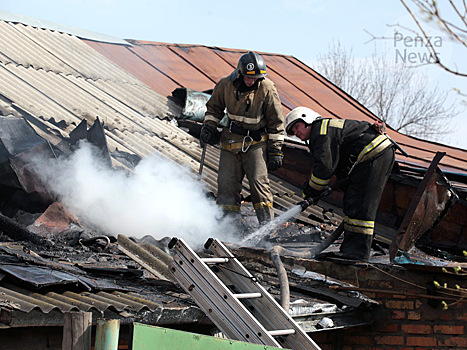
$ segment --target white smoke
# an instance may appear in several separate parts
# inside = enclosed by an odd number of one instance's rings
[[[67,158],[43,160],[36,166],[36,170],[43,180],[64,205],[85,222],[94,225],[107,234],[114,235],[121,234],[131,237],[153,236],[157,240],[167,237],[183,238],[190,245],[201,246],[210,236],[228,241],[232,236],[232,225],[226,220],[221,220],[222,214],[220,209],[213,201],[208,199],[202,189],[201,184],[191,175],[188,169],[154,155],[144,158],[135,168],[133,173],[129,174],[121,170],[109,169],[87,142],[82,142],[77,150]]]

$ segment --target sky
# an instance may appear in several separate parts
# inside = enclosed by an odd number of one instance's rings
[[[313,67],[319,57],[325,55],[333,44],[338,42],[357,58],[369,57],[376,52],[386,52],[388,58],[397,64],[410,63],[413,68],[428,75],[430,85],[450,92],[448,103],[456,103],[461,114],[452,121],[454,131],[440,142],[467,150],[467,122],[466,97],[459,96],[453,89],[458,89],[467,96],[467,77],[458,77],[432,65],[426,66],[424,59],[425,48],[411,40],[416,36],[410,29],[415,29],[414,23],[399,0],[376,1],[372,0],[350,0],[346,1],[332,0],[289,0],[229,1],[209,0],[199,1],[177,0],[164,1],[134,0],[0,0],[0,10],[66,25],[123,39],[134,39],[169,43],[206,45],[290,55]],[[448,40],[445,34],[429,27],[430,33],[436,41],[436,47],[442,59],[467,71],[466,49]],[[403,37],[395,35],[396,28]]]

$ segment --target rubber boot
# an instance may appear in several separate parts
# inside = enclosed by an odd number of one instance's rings
[[[367,261],[369,260],[370,255],[373,236],[367,234],[357,233],[349,231],[345,231],[343,241],[340,247],[339,255],[343,258],[352,260]]]
[[[270,208],[265,207],[263,208],[259,208],[255,209],[255,212],[258,219],[259,225],[262,226],[270,222],[273,218],[274,214],[272,209]]]

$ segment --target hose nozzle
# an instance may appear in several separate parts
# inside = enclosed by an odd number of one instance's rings
[[[296,204],[299,205],[302,207],[302,212],[306,210],[310,205],[316,205],[321,198],[330,194],[331,194],[332,191],[330,187],[328,186],[326,186],[324,190],[319,196],[312,198],[313,197],[306,198],[302,201]]]
[[[298,203],[297,204],[301,206],[302,209],[301,210],[302,212],[306,210],[312,203],[311,203],[310,199],[306,199]]]

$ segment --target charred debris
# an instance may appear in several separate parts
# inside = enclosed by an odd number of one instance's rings
[[[36,134],[27,121],[19,118],[0,117],[1,160],[0,267],[0,327],[4,330],[32,327],[55,327],[63,325],[63,313],[74,311],[92,311],[94,320],[99,317],[119,318],[122,325],[129,325],[134,321],[151,324],[185,328],[198,332],[207,332],[213,325],[172,279],[167,267],[171,258],[167,245],[170,237],[159,240],[146,236],[140,239],[102,232],[83,221],[58,201],[35,173],[30,160],[34,158],[66,156],[72,154],[80,141],[85,140],[100,150],[102,161],[107,166],[111,165],[110,153],[106,145],[103,127],[98,118],[88,131],[85,122],[81,123],[59,147],[52,147],[47,140]],[[329,292],[328,285],[351,286],[345,283],[322,276],[313,282],[314,287],[303,287],[303,268],[290,268],[292,285],[295,289],[290,296],[290,310],[308,331],[317,331],[324,328],[318,324],[325,316],[333,315],[333,327],[345,328],[372,322],[371,310],[377,303],[364,295],[351,295],[347,292]],[[258,251],[244,252],[249,258],[248,268],[268,285],[272,294],[279,296],[280,285],[274,263],[268,258],[259,260]],[[271,239],[279,242],[289,236],[291,241],[305,240],[304,236],[312,236],[319,241],[326,231],[312,232],[303,224],[290,222],[272,235]],[[253,209],[247,205],[243,216],[246,225],[253,225]],[[119,161],[130,169],[138,161],[120,154]],[[260,254],[268,251],[260,248]]]
[[[58,147],[54,147],[44,138],[37,134],[25,119],[0,117],[1,202],[0,227],[0,332],[31,327],[62,327],[64,313],[72,311],[92,311],[94,320],[99,317],[120,319],[121,325],[125,327],[137,322],[189,330],[200,333],[209,333],[213,325],[171,277],[167,267],[170,263],[169,237],[159,240],[149,236],[140,239],[102,232],[77,217],[59,202],[34,172],[30,159],[37,157],[56,157],[71,155],[82,139],[98,148],[105,166],[111,167],[111,156],[106,144],[103,126],[99,119],[88,129],[85,120]],[[320,203],[321,223],[311,227],[306,218],[289,220],[270,233],[266,240],[252,246],[229,245],[233,252],[279,301],[281,297],[281,283],[277,272],[285,266],[290,291],[288,303],[290,313],[307,332],[342,330],[374,323],[378,316],[374,311],[382,305],[373,298],[382,289],[365,287],[364,280],[349,275],[349,265],[361,273],[372,266],[392,274],[408,271],[438,273],[445,271],[451,277],[464,279],[466,257],[462,255],[466,240],[453,242],[439,241],[432,233],[457,205],[461,213],[466,213],[465,193],[460,197],[450,182],[436,165],[443,154],[438,154],[420,179],[405,181],[418,183],[415,196],[402,220],[392,222],[401,223],[398,230],[389,225],[387,231],[393,235],[390,241],[383,235],[375,241],[372,260],[367,264],[344,261],[316,261],[308,259],[306,252],[330,236],[339,223],[338,194],[328,202]],[[439,296],[433,289],[432,280],[425,289],[413,294],[439,307],[441,301],[465,297],[465,285],[459,285],[459,290],[447,297]],[[244,224],[253,230],[257,228],[254,213],[246,198],[242,211]],[[116,150],[112,157],[131,170],[140,160]],[[197,122],[180,120],[180,126],[196,134]],[[276,244],[288,251],[279,260],[269,249]],[[338,239],[326,249],[335,251],[340,243]],[[393,294],[412,295],[404,291],[393,290]],[[288,208],[277,205],[277,215]],[[287,152],[292,152],[296,147],[289,143]],[[290,178],[290,165],[286,178]],[[403,177],[399,172],[394,178]]]

